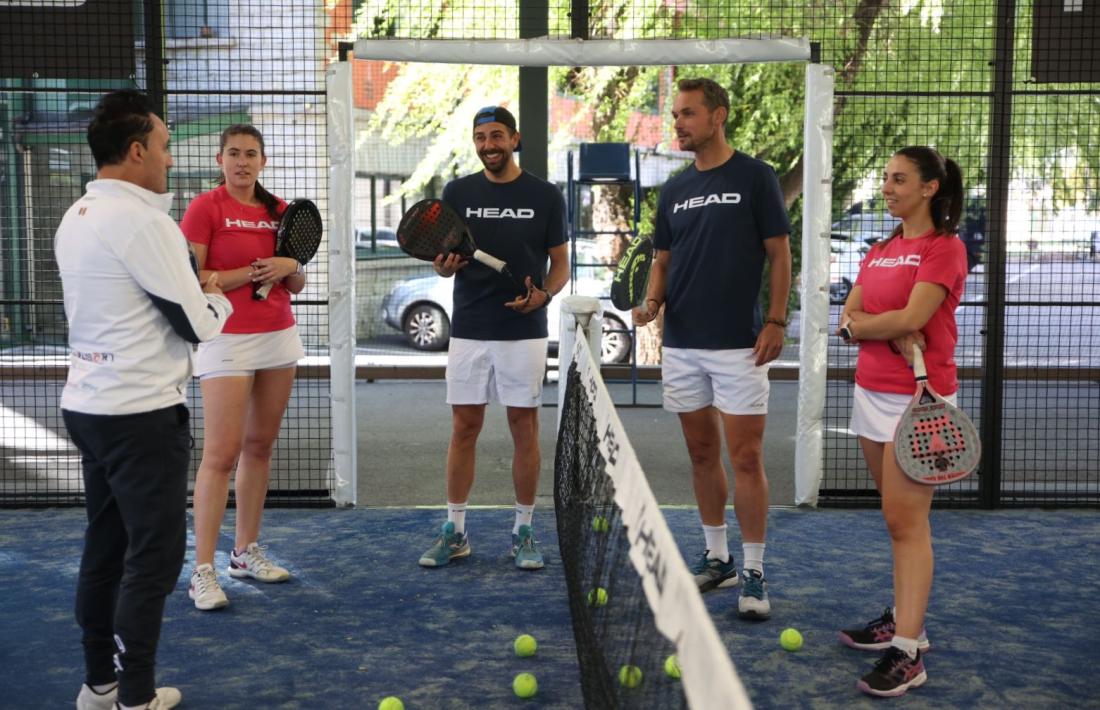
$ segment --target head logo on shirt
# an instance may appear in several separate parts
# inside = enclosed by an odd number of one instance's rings
[[[704,196],[696,196],[679,203],[674,203],[673,208],[673,213],[683,210],[693,209],[713,204],[737,204],[741,202],[741,197],[740,193],[722,193],[720,194],[712,194]]]
[[[225,228],[232,228],[260,229],[275,230],[279,227],[279,221],[262,221],[255,222],[250,220],[238,219],[232,219],[225,217]]]
[[[526,208],[510,209],[512,208],[479,208],[467,207],[465,216],[468,218],[472,217],[484,219],[534,219],[535,215],[534,209]]]
[[[919,266],[921,262],[921,257],[918,253],[904,256],[884,258],[886,257],[878,257],[870,260],[867,265],[869,267],[878,267],[887,268],[907,266]]]

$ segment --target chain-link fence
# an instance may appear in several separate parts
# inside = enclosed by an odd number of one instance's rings
[[[1100,32],[1095,3],[995,0],[889,2],[881,0],[801,3],[722,1],[412,3],[407,0],[273,4],[210,0],[166,3],[89,0],[78,7],[10,4],[0,9],[0,369],[3,393],[1,493],[10,501],[39,502],[79,496],[79,470],[55,407],[66,364],[65,328],[51,240],[58,220],[94,173],[82,136],[88,110],[103,90],[136,85],[158,98],[173,129],[175,215],[216,176],[217,135],[229,122],[252,121],[264,131],[270,151],[263,183],[283,198],[312,197],[326,210],[325,64],[338,58],[337,42],[357,37],[443,39],[536,37],[606,39],[806,37],[820,46],[820,59],[836,69],[831,292],[834,322],[867,247],[894,227],[877,190],[889,154],[907,144],[931,144],[961,164],[968,192],[960,234],[968,249],[970,273],[959,319],[960,402],[982,428],[985,454],[979,475],[948,488],[937,499],[969,505],[1100,505],[1100,432],[1094,423],[1100,407],[1100,65],[1094,39]],[[677,150],[667,115],[677,76],[710,75],[729,89],[733,102],[728,132],[732,145],[775,166],[792,215],[797,273],[802,159],[802,67],[784,64],[549,68],[354,61],[358,177],[354,193],[359,363],[440,368],[448,307],[429,268],[403,257],[395,247],[394,229],[406,204],[438,193],[448,179],[480,168],[469,140],[469,116],[483,104],[509,103],[517,110],[528,148],[520,158],[525,167],[559,184],[596,232],[577,241],[575,261],[614,263],[622,231],[647,230],[658,187],[691,157]],[[329,481],[326,278],[322,253],[295,308],[310,358],[299,379],[279,442],[274,488],[324,497]],[[834,339],[830,343],[823,502],[859,503],[875,496],[848,423],[855,352]],[[640,157],[628,180],[640,183],[640,221],[634,225],[631,191],[569,190],[581,143],[625,142]],[[596,267],[573,282],[576,289],[600,296],[607,270]],[[629,334],[642,363],[659,358],[653,334]]]

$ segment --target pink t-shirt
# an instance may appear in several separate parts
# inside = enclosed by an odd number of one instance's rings
[[[204,267],[208,270],[230,270],[249,265],[256,259],[274,256],[275,235],[280,220],[272,218],[264,207],[245,205],[234,199],[223,185],[194,198],[188,207],[180,227],[189,241],[208,246]],[[290,306],[290,294],[282,283],[277,283],[264,301],[253,300],[251,283],[247,283],[225,293],[235,309],[223,329],[224,333],[240,334],[270,332],[286,329],[295,323]],[[286,207],[286,203],[280,200],[280,214]]]
[[[957,236],[935,236],[932,231],[912,240],[896,237],[872,248],[863,260],[856,283],[861,289],[863,311],[872,314],[904,309],[916,282],[927,282],[944,286],[947,296],[922,330],[926,343],[924,358],[932,388],[942,395],[954,394],[958,387],[954,352],[958,337],[954,312],[960,301],[968,271],[965,246]],[[861,341],[855,382],[867,390],[889,393],[912,394],[915,388],[914,375],[903,357],[891,350],[887,341]]]

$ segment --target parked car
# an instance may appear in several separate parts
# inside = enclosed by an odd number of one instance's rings
[[[383,320],[391,327],[404,333],[409,345],[419,350],[436,351],[445,349],[449,341],[453,300],[453,280],[431,274],[406,279],[397,283],[383,299],[381,313]],[[619,311],[608,301],[604,301],[603,329],[601,357],[603,363],[628,363],[633,345],[628,325],[632,321],[629,312]],[[548,335],[552,345],[557,343],[560,323],[560,298],[554,298],[548,307]],[[606,284],[594,279],[578,280],[577,293],[606,293]]]
[[[355,234],[355,242],[356,260],[362,260],[382,256],[392,256],[403,254],[399,246],[395,229],[390,227],[378,227],[377,234],[372,245],[371,232],[370,227],[358,227]]]
[[[844,303],[848,296],[858,276],[860,265],[863,258],[876,240],[864,241],[854,241],[833,239],[830,243],[830,283],[829,287],[830,299],[831,303]]]

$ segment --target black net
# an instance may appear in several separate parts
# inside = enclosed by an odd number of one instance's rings
[[[688,706],[742,708],[750,706],[745,692],[663,517],[629,443],[586,341],[582,337],[571,352],[563,354],[568,366],[555,458],[555,504],[559,542],[567,588],[585,702],[588,708],[675,708]]]
[[[664,669],[665,660],[675,652],[675,647],[658,632],[639,577],[629,558],[630,542],[620,508],[614,503],[614,487],[598,445],[600,436],[589,400],[575,365],[570,368],[555,457],[555,501],[560,548],[564,566],[585,702],[588,708],[666,708],[687,707],[681,683],[669,678]],[[633,688],[626,688],[618,676],[625,665],[640,668],[643,682]]]

